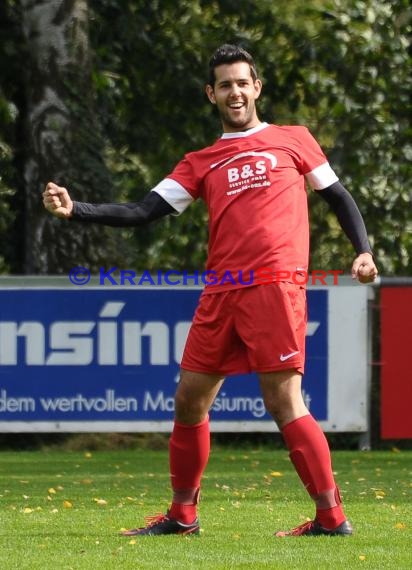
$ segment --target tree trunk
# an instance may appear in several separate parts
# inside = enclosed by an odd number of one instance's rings
[[[116,247],[112,232],[106,228],[63,221],[53,217],[42,208],[41,194],[46,184],[50,180],[67,187],[74,199],[95,202],[112,200],[110,177],[102,158],[102,139],[94,106],[90,64],[87,0],[20,0],[23,30],[28,50],[25,93],[26,97],[24,155],[23,159],[24,195],[24,261],[23,272],[27,274],[54,274],[67,272],[72,266],[83,265],[94,271],[101,265],[117,262],[114,258]]]

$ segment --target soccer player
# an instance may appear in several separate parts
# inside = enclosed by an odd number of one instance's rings
[[[207,204],[209,216],[209,251],[206,270],[216,272],[218,284],[208,284],[201,294],[182,358],[180,379],[175,396],[175,418],[169,446],[170,477],[173,494],[171,504],[164,515],[152,518],[145,527],[124,531],[125,536],[176,534],[199,534],[198,508],[201,480],[210,452],[209,410],[226,376],[254,371],[258,374],[261,392],[267,410],[279,427],[298,475],[315,505],[314,519],[289,531],[276,532],[276,536],[329,535],[351,535],[352,527],[344,512],[339,491],[332,472],[330,451],[324,434],[304,404],[301,387],[305,355],[306,306],[305,288],[289,279],[281,280],[275,276],[308,271],[309,231],[305,181],[331,206],[356,253],[351,276],[363,283],[374,281],[377,272],[362,217],[352,197],[339,181],[319,145],[305,127],[271,125],[260,121],[255,107],[262,87],[251,55],[240,47],[226,44],[217,49],[210,61],[206,95],[219,112],[223,129],[223,135],[209,147],[187,154],[168,175],[138,203],[94,204],[72,201],[66,189],[50,182],[43,195],[45,208],[57,217],[116,226],[140,226],[163,216],[181,214],[195,199],[202,198]],[[232,275],[245,274],[266,267],[274,278],[244,284],[220,279],[228,270]]]

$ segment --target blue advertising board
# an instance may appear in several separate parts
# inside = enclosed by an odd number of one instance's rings
[[[193,314],[201,291],[197,288],[148,288],[100,288],[0,289],[0,427],[2,431],[14,430],[67,431],[115,431],[119,429],[131,431],[153,430],[173,420],[173,398],[178,378],[180,358]],[[307,334],[307,357],[303,388],[305,402],[319,421],[328,419],[328,288],[308,290],[309,320]],[[227,432],[231,423],[242,422],[245,430],[256,422],[273,423],[265,411],[255,374],[228,377],[211,410],[211,420],[217,432],[222,425]]]

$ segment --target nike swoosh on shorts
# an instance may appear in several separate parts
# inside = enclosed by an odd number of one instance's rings
[[[296,351],[285,355],[281,354],[280,357],[280,361],[283,362],[289,359],[297,354],[299,354],[300,351]]]

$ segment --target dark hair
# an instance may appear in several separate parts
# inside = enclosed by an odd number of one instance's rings
[[[209,64],[209,84],[213,87],[216,81],[215,68],[221,65],[244,61],[249,64],[252,78],[254,82],[258,78],[255,64],[252,56],[245,50],[239,46],[231,44],[224,44],[216,50],[210,59]]]

